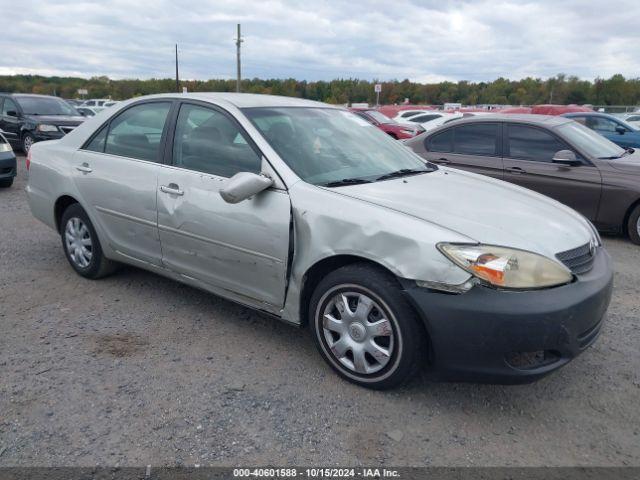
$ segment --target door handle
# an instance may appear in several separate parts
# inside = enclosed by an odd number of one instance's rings
[[[436,160],[433,161],[436,163],[446,165],[451,163],[451,161],[446,158],[440,158]]]
[[[92,168],[90,168],[88,163],[84,163],[76,167],[77,170],[84,173],[90,173],[92,172]]]
[[[508,167],[510,168],[506,168],[506,171],[510,173],[517,174],[526,174],[527,172],[523,169],[519,167]]]
[[[180,196],[184,195],[184,191],[180,189],[178,185],[174,183],[170,183],[170,184],[165,186],[165,185],[160,186],[160,190],[165,193]]]

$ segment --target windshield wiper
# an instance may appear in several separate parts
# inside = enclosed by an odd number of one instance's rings
[[[321,186],[328,187],[336,187],[348,185],[352,185],[368,183],[373,183],[369,180],[358,178],[344,178],[344,179],[333,181],[327,183],[321,184]]]
[[[598,159],[606,160],[610,160],[622,158],[624,156],[633,153],[634,150],[632,149],[628,149],[619,155],[614,156],[598,157]]]
[[[415,169],[403,168],[383,175],[377,178],[376,177],[376,181],[380,181],[395,178],[411,175],[415,175],[423,173],[431,172],[433,170],[425,169]]]

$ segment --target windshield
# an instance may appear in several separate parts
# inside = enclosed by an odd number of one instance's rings
[[[23,111],[24,115],[63,115],[78,116],[79,114],[75,109],[66,102],[60,99],[53,97],[39,97],[15,96],[16,99]]]
[[[389,124],[396,123],[395,121],[380,112],[371,110],[366,113],[380,123],[385,124]]]
[[[557,131],[563,135],[566,139],[581,151],[593,157],[602,159],[609,158],[618,158],[624,154],[625,150],[594,131],[577,122],[573,121],[557,127]]]
[[[432,171],[420,158],[406,147],[363,119],[347,111],[327,108],[308,108],[300,107],[266,108],[245,108],[243,112],[257,128],[272,147],[295,173],[305,181],[317,185],[324,185],[341,182],[345,184],[359,181],[375,181],[386,175],[400,172],[408,174]]]

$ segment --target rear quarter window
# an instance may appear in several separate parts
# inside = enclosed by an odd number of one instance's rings
[[[448,153],[453,151],[453,129],[449,129],[442,132],[436,134],[430,137],[425,140],[425,147],[427,151]]]

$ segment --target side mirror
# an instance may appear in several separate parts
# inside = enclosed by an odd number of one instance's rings
[[[13,110],[9,110],[8,112],[7,110],[7,115],[12,117],[16,117],[18,116],[17,112]]]
[[[627,131],[625,127],[621,125],[617,125],[619,126],[616,126],[615,131],[619,134],[624,135],[626,132]]]
[[[576,157],[575,153],[570,150],[562,150],[555,153],[552,159],[552,162],[555,163],[568,166],[574,166],[582,164]]]
[[[224,200],[228,203],[235,204],[247,199],[268,188],[274,184],[273,180],[268,177],[249,172],[239,172],[227,180],[225,182],[219,193]]]

